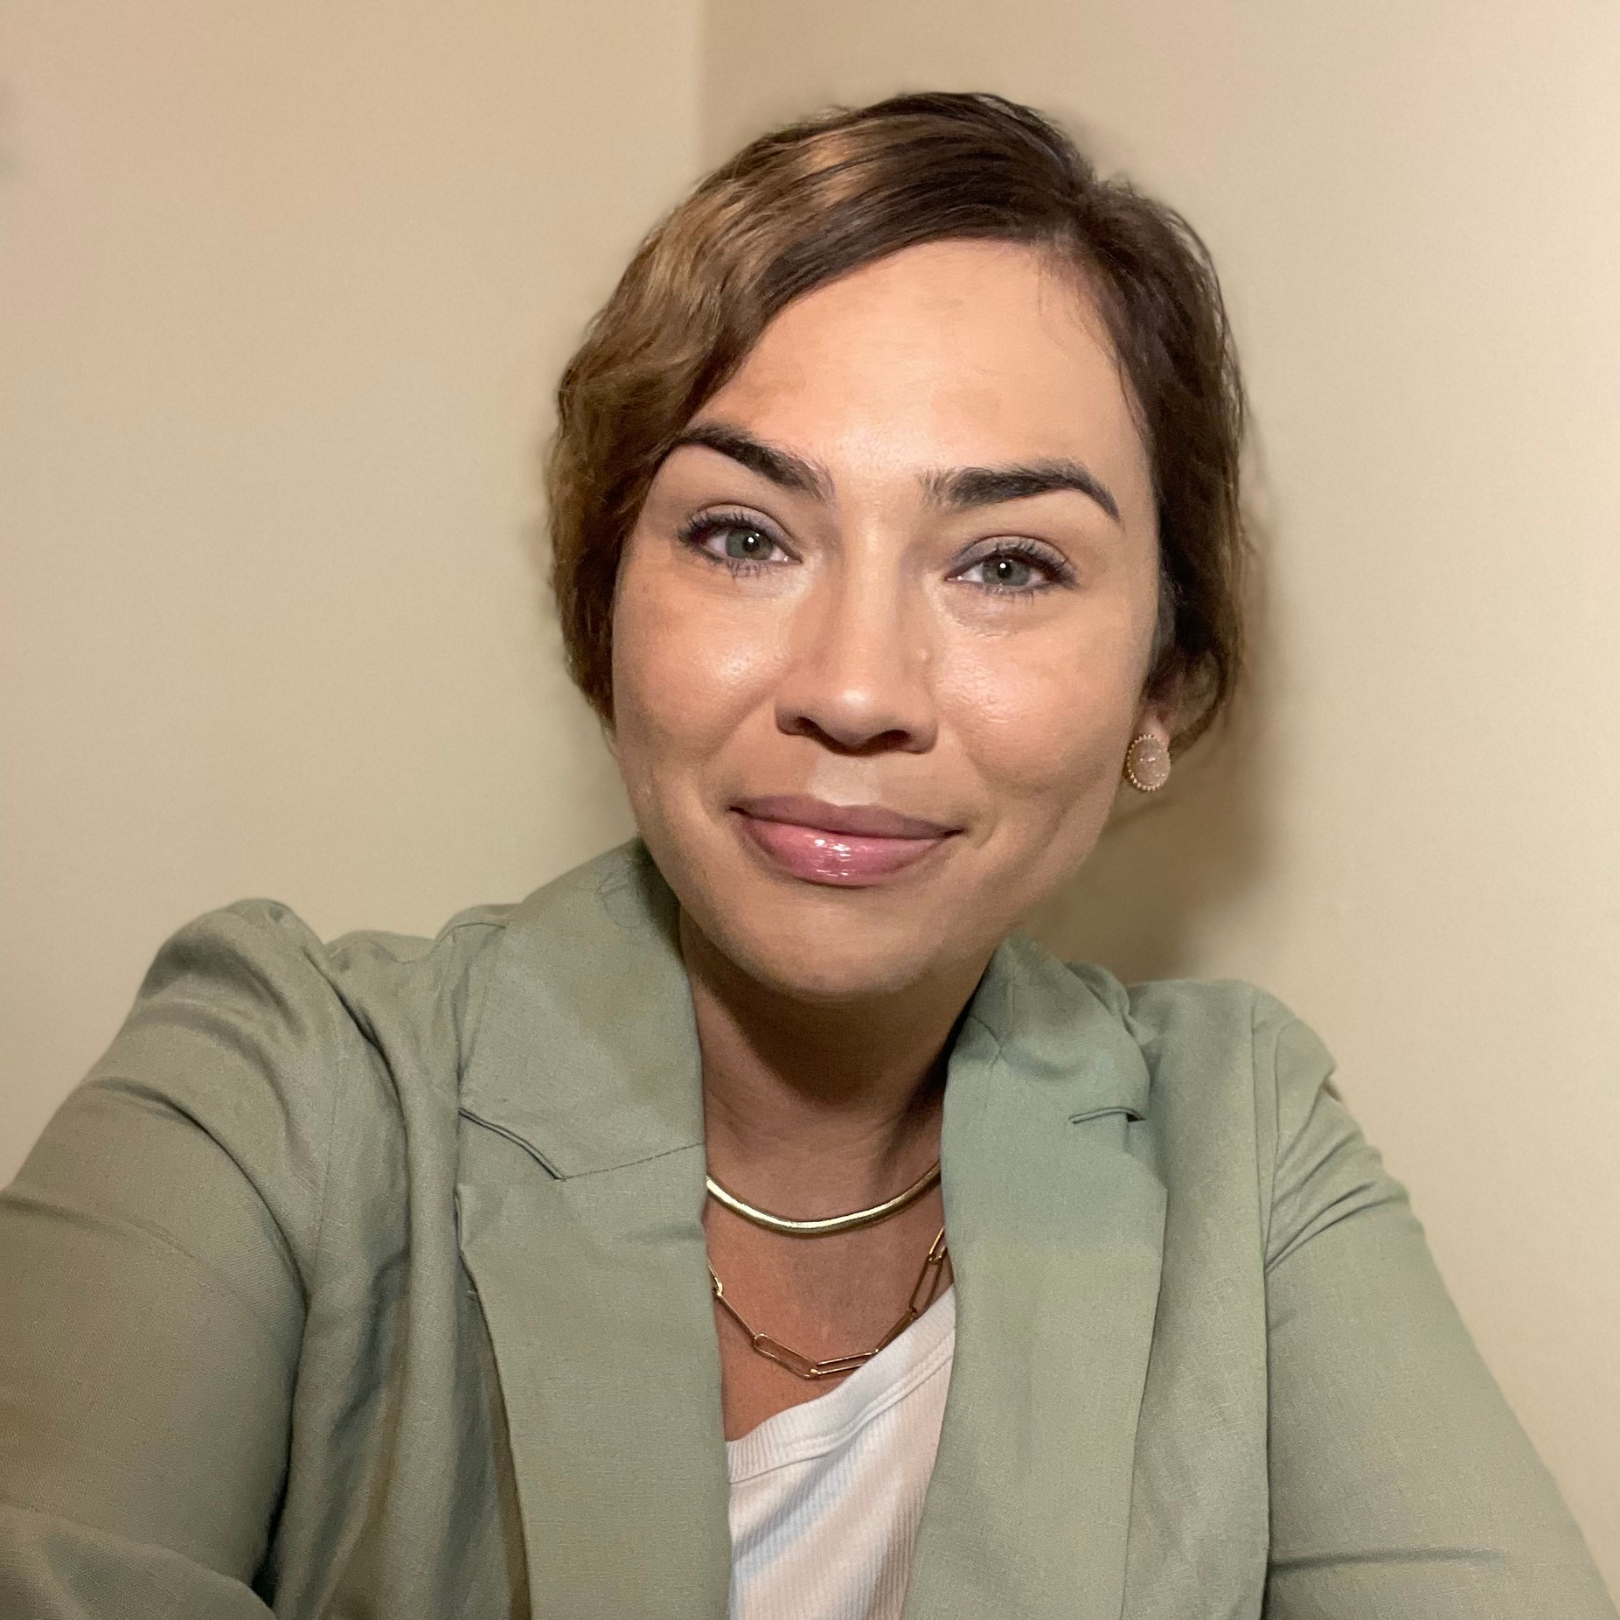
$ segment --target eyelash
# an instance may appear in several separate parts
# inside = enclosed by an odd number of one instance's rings
[[[1053,548],[1029,539],[1004,539],[957,568],[949,578],[957,580],[970,571],[1003,558],[1019,561],[1044,572],[1048,577],[1028,586],[1016,587],[975,581],[974,588],[998,597],[1031,599],[1056,587],[1070,587],[1076,578],[1071,563]],[[774,565],[770,559],[751,560],[726,557],[709,550],[704,542],[729,530],[746,530],[760,535],[781,552],[787,549],[766,524],[743,511],[704,512],[686,521],[677,532],[680,541],[717,566],[725,567],[735,578],[755,575]]]

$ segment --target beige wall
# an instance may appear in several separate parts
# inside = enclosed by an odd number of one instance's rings
[[[189,915],[249,893],[282,897],[326,934],[368,924],[428,932],[464,904],[516,896],[629,832],[629,819],[593,727],[561,676],[531,554],[538,506],[535,460],[554,374],[649,220],[690,180],[696,158],[697,0],[482,0],[477,5],[175,0],[152,6],[38,0],[6,7],[0,43],[0,1004],[0,1184],[8,1179],[56,1102],[111,1036],[156,945]]]
[[[713,0],[707,13],[705,158],[772,120],[816,104],[920,87],[993,88],[1062,114],[1097,153],[1179,204],[1208,237],[1225,275],[1254,394],[1271,564],[1270,643],[1248,744],[1173,805],[1123,827],[1083,881],[1040,921],[1047,936],[1133,971],[1239,975],[1271,987],[1320,1029],[1341,1060],[1345,1093],[1413,1194],[1464,1314],[1620,1591],[1620,10],[1609,0],[1424,0],[1423,4],[1178,0]]]
[[[1620,659],[1620,18],[1610,0],[1429,0],[1422,6],[1195,0],[791,0],[595,0],[134,6],[13,0],[0,31],[0,1181],[115,1026],[157,941],[188,914],[248,892],[277,894],[328,934],[360,924],[426,930],[464,903],[515,896],[626,831],[623,803],[538,612],[533,459],[553,371],[635,237],[697,167],[773,117],[909,85],[985,86],[1037,101],[1194,217],[1224,267],[1254,391],[1272,585],[1259,693],[1240,745],[1182,778],[1178,799],[1119,828],[1081,881],[1038,920],[1048,938],[1129,971],[1240,974],[1272,987],[1319,1027],[1343,1059],[1345,1092],[1416,1196],[1447,1275],[1482,1345],[1620,1588]]]

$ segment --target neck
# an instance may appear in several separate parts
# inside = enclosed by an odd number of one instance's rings
[[[787,1215],[827,1215],[888,1197],[913,1180],[937,1158],[946,1058],[957,1021],[983,970],[983,963],[867,1004],[810,1005],[754,981],[715,949],[683,912],[680,929],[702,1061],[706,1146],[710,1173],[738,1194]]]

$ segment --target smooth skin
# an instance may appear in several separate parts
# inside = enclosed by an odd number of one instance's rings
[[[682,907],[682,939],[701,1047],[709,1171],[741,1196],[784,1215],[827,1215],[887,1198],[937,1158],[945,1058],[957,1022],[998,942],[1092,850],[1116,796],[1125,749],[1138,730],[1168,738],[1174,715],[1144,690],[1158,633],[1158,548],[1150,463],[1101,316],[1073,272],[1020,245],[950,241],[907,249],[804,296],[781,313],[659,469],[624,554],[614,619],[615,746],[638,826]],[[813,1241],[772,1235],[711,1204],[706,1219],[711,1264],[753,1326],[816,1359],[872,1347],[900,1315],[943,1214],[938,1189],[902,1215],[870,1229]],[[896,870],[818,871],[772,853],[772,840],[816,844],[816,804],[881,808],[932,826]],[[728,1438],[824,1390],[755,1355],[738,1325],[716,1307]]]

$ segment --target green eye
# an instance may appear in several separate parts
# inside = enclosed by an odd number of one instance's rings
[[[1032,597],[1064,579],[1061,564],[1038,555],[1026,555],[1014,550],[1003,550],[980,558],[957,577],[992,593]]]
[[[986,560],[982,565],[986,582],[1006,589],[1023,589],[1035,580],[1035,571],[1029,563],[1017,557],[1003,555]]]
[[[758,561],[768,557],[774,545],[770,538],[757,529],[742,527],[732,527],[725,531],[723,539],[724,554],[729,560],[746,561]]]

